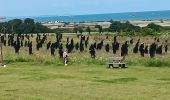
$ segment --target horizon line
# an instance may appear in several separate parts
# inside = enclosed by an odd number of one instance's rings
[[[0,17],[13,18],[28,18],[41,17],[48,17],[55,16],[62,17],[75,16],[81,16],[92,15],[96,15],[109,14],[117,14],[130,13],[136,13],[149,12],[153,12],[166,11],[170,11],[170,10],[152,10],[150,11],[136,11],[122,12],[117,12],[113,13],[115,12],[111,13],[113,12],[107,13],[98,13],[94,14],[96,13],[92,14],[72,14],[68,15],[70,14],[66,15],[67,14],[63,15],[40,15],[26,16],[1,16],[0,14]]]

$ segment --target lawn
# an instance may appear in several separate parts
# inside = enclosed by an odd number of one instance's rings
[[[169,100],[170,96],[170,68],[166,67],[152,67],[136,66],[130,65],[125,69],[110,69],[106,68],[106,65],[82,64],[75,64],[67,66],[47,65],[24,62],[14,63],[8,64],[6,68],[0,68],[0,100]]]
[[[96,59],[91,59],[89,52],[87,47],[84,52],[80,52],[76,50],[69,54],[69,66],[63,66],[63,62],[58,57],[58,50],[56,49],[54,58],[50,55],[50,50],[46,50],[46,43],[38,52],[36,49],[35,37],[30,39],[33,41],[33,55],[28,55],[28,47],[22,47],[19,54],[15,54],[14,48],[7,46],[3,46],[3,52],[4,62],[8,66],[5,68],[0,68],[0,100],[169,100],[170,96],[170,59],[169,55],[170,51],[161,55],[156,55],[156,58],[151,59],[148,54],[143,57],[139,54],[132,53],[134,45],[129,45],[129,52],[125,59],[128,64],[128,68],[124,69],[109,69],[105,67],[109,57],[113,57],[120,56],[120,50],[115,54],[113,54],[111,48],[109,53],[105,51],[104,46],[102,50],[96,50]],[[105,39],[105,36],[91,36],[89,43],[100,42],[101,39]],[[154,41],[153,37],[141,37],[141,41],[151,44]],[[131,39],[128,37],[118,37],[121,44],[126,40]],[[111,47],[113,37],[109,37],[109,39],[104,41],[104,44],[109,43]],[[64,36],[62,41],[65,49],[66,38],[69,36]],[[75,36],[70,35],[70,39],[74,37],[75,43],[80,40]],[[49,40],[55,41],[55,36],[49,36],[48,39]],[[134,37],[136,43],[138,37]],[[163,38],[161,43],[166,39]]]

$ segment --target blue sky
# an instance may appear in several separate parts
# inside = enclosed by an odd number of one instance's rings
[[[165,10],[170,10],[170,0],[0,0],[0,16],[9,16],[13,17],[20,16],[29,16],[48,15],[73,15],[92,14],[110,13],[127,12],[148,11]]]

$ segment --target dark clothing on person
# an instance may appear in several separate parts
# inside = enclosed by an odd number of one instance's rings
[[[19,41],[15,41],[13,45],[15,50],[15,53],[19,53],[20,47],[20,42]]]
[[[139,43],[138,41],[133,49],[133,53],[138,53],[139,47]]]
[[[152,43],[149,50],[150,57],[153,58],[155,56],[156,50],[156,44],[154,43]]]
[[[113,42],[112,45],[112,49],[114,54],[116,54],[117,50],[119,50],[119,43],[117,42]]]
[[[168,45],[165,45],[165,53],[167,53],[168,49]]]
[[[32,49],[32,42],[30,42],[29,45],[29,55],[32,55],[33,54]]]
[[[75,47],[77,51],[79,48],[79,43],[77,42]]]
[[[149,45],[145,46],[145,54],[148,54],[149,52],[148,46]]]
[[[50,40],[47,44],[47,49],[48,51],[51,45],[51,41]]]
[[[81,39],[80,45],[80,49],[79,47],[81,53],[82,52],[84,51],[84,45]]]
[[[106,44],[105,48],[106,52],[109,52],[110,48],[109,49],[109,44]]]
[[[50,48],[51,52],[51,56],[52,56],[56,55],[54,54],[55,52],[55,48],[53,43]]]
[[[5,39],[3,43],[4,45],[5,47],[6,45],[6,41]]]
[[[91,45],[89,49],[89,52],[91,56],[91,58],[95,58],[96,57],[96,53],[95,50],[94,45]]]
[[[59,58],[63,58],[63,50],[62,43],[59,47],[59,52],[58,50],[59,56]]]
[[[127,41],[122,45],[121,50],[121,56],[124,56],[128,54],[128,45]]]
[[[131,39],[130,42],[130,44],[133,44],[133,39]]]
[[[160,45],[156,50],[157,55],[158,54],[162,54],[162,45]]]
[[[142,57],[144,57],[145,50],[144,49],[144,43],[140,45],[139,50]]]

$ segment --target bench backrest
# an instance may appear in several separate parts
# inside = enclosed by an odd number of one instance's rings
[[[123,59],[123,57],[110,57],[109,60],[109,62],[122,61]]]

